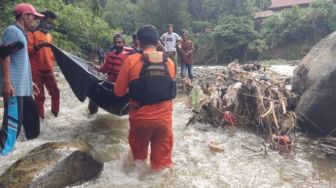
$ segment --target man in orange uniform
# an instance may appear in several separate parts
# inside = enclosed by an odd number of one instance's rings
[[[171,167],[172,163],[173,132],[172,131],[172,111],[173,105],[172,100],[176,95],[176,72],[174,64],[172,60],[165,57],[163,52],[156,51],[159,38],[158,30],[153,25],[145,25],[137,31],[137,36],[143,53],[133,54],[126,58],[118,77],[115,87],[115,94],[118,96],[124,96],[128,91],[131,95],[129,117],[130,126],[129,137],[129,142],[134,160],[145,160],[147,157],[149,142],[151,145],[150,163],[153,169],[158,170]]]
[[[49,32],[53,27],[53,22],[57,17],[52,11],[46,11],[41,14],[45,15],[44,19],[40,21],[39,27],[33,32],[28,32],[28,48],[30,60],[32,71],[33,80],[39,89],[40,93],[34,96],[37,105],[39,109],[39,114],[41,118],[44,118],[44,103],[45,101],[44,86],[46,87],[51,97],[51,111],[56,118],[59,112],[60,94],[53,71],[54,62],[55,62],[54,56],[50,48],[52,41],[52,37]]]

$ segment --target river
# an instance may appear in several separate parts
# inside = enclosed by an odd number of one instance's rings
[[[302,149],[296,149],[291,154],[281,155],[276,152],[269,150],[267,156],[261,151],[263,140],[252,132],[240,129],[232,136],[225,128],[213,128],[207,125],[200,124],[185,126],[191,114],[191,109],[185,105],[186,97],[181,95],[174,100],[173,123],[174,139],[173,160],[174,168],[157,173],[151,170],[148,161],[144,163],[134,163],[131,159],[127,138],[129,126],[127,116],[117,117],[100,110],[96,115],[88,116],[87,101],[83,103],[79,102],[72,93],[61,73],[58,78],[61,91],[61,111],[58,118],[53,117],[50,111],[50,99],[47,99],[46,117],[41,126],[41,135],[36,140],[26,141],[22,133],[19,138],[15,149],[11,155],[0,158],[0,174],[14,162],[32,149],[46,142],[75,139],[82,139],[90,143],[99,153],[105,163],[104,169],[101,175],[92,181],[79,185],[71,186],[76,188],[85,187],[101,188],[110,187],[161,187],[193,187],[197,188],[210,187],[336,187],[336,161],[328,159],[308,144],[311,140],[300,136],[300,142],[296,146]],[[215,153],[209,150],[208,142],[217,142],[225,150],[221,153]],[[272,69],[287,72],[293,70],[285,66]],[[253,148],[256,152],[247,149],[241,145]]]

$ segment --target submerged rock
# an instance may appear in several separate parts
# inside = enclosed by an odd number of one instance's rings
[[[72,141],[68,141],[44,144],[32,150],[25,156],[17,161],[0,176],[0,187],[11,188],[32,187],[36,188],[38,187],[59,188],[90,180],[98,175],[103,170],[103,162],[97,159],[95,153],[86,142],[78,140],[74,140]]]
[[[298,117],[299,126],[304,129],[313,131],[314,133],[318,133],[326,135],[331,134],[336,135],[336,124],[336,82],[336,31],[324,39],[311,49],[311,50],[304,58],[294,71],[293,84],[292,90],[301,96],[295,110]]]

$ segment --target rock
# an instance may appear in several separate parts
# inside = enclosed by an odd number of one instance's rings
[[[87,143],[79,140],[74,140],[72,141],[68,141],[44,144],[32,150],[24,157],[15,162],[15,163],[0,176],[0,187],[9,188],[33,187],[37,188],[41,187],[56,188],[64,187],[89,180],[97,176],[103,170],[103,162],[96,159],[96,154]]]
[[[217,152],[221,153],[225,151],[224,150],[220,145],[221,145],[220,141],[217,141],[213,140],[208,143],[209,150],[213,152]]]
[[[294,71],[293,84],[292,91],[301,96],[295,109],[298,119],[299,126],[304,129],[312,131],[312,133],[317,133],[327,135],[331,133],[336,134],[336,123],[336,81],[336,31],[325,38],[312,48]]]

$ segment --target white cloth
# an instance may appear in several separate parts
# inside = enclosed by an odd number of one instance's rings
[[[165,52],[172,52],[172,51],[176,52],[176,45],[177,41],[181,40],[182,39],[177,33],[173,32],[170,34],[167,32],[163,34],[160,38],[164,44],[165,46],[164,45],[165,49]]]

